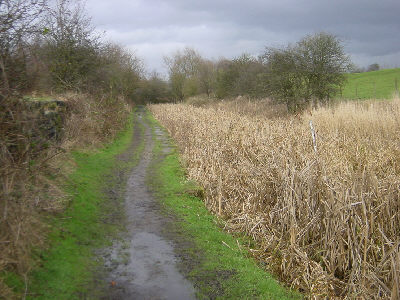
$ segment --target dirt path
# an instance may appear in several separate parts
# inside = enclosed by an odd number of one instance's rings
[[[178,269],[178,259],[174,252],[174,243],[163,235],[163,230],[171,220],[161,212],[161,208],[150,192],[146,184],[148,170],[153,158],[152,151],[154,146],[151,128],[144,116],[144,108],[139,108],[136,114],[137,122],[135,129],[135,140],[131,143],[137,147],[139,143],[138,139],[144,139],[145,146],[138,164],[131,172],[126,186],[125,199],[125,207],[127,220],[125,226],[126,233],[122,240],[114,243],[105,259],[105,263],[108,270],[107,281],[111,284],[104,299],[195,299],[195,292],[191,283],[182,276]],[[140,127],[144,128],[143,134],[140,134]],[[166,147],[163,152],[170,151]],[[163,133],[157,131],[157,136]]]

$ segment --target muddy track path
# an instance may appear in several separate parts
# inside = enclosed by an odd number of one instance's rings
[[[124,205],[126,222],[122,239],[115,242],[109,250],[109,255],[105,256],[105,264],[108,271],[106,278],[110,285],[103,299],[195,299],[195,292],[192,285],[179,271],[177,266],[179,262],[178,258],[174,251],[174,243],[162,233],[172,220],[162,213],[159,203],[152,195],[147,185],[149,168],[153,159],[153,149],[154,145],[152,129],[145,117],[145,109],[141,106],[136,113],[136,123],[133,143],[131,149],[138,147],[140,141],[144,140],[144,149],[137,165],[131,171],[126,186]],[[162,136],[162,132],[157,130],[156,134]],[[165,147],[164,152],[168,152],[169,148]]]

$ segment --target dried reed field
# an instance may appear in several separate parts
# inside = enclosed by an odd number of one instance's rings
[[[333,108],[321,108],[295,116],[284,116],[271,118],[266,102],[229,101],[198,107],[182,104],[150,105],[150,110],[169,132],[177,144],[189,177],[203,186],[206,192],[204,201],[209,209],[225,220],[229,230],[235,232],[245,232],[255,240],[258,247],[252,251],[271,271],[288,284],[303,291],[312,298],[324,298],[399,299],[400,281],[400,100],[383,102],[342,103]],[[310,125],[310,119],[315,130],[316,143],[314,148]]]

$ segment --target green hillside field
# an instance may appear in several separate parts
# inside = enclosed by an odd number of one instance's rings
[[[341,94],[341,98],[346,99],[391,99],[396,92],[398,93],[400,86],[400,68],[396,68],[394,69],[389,69],[360,73],[356,73],[348,74],[348,80],[343,89]]]

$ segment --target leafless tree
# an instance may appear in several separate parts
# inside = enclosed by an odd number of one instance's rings
[[[45,12],[47,5],[47,0],[0,0],[0,68],[1,70],[0,95],[3,99],[7,95],[12,87],[10,85],[9,72],[12,67],[12,59],[21,49],[21,44],[28,39],[29,39],[32,34],[40,30],[40,16]]]
[[[197,78],[198,80],[199,67],[202,61],[200,54],[196,50],[187,47],[182,52],[178,51],[169,57],[164,57],[164,62],[168,69],[169,74],[169,78],[171,86],[172,92],[176,100],[183,100],[185,97],[194,95],[194,94],[198,93],[198,85]]]
[[[53,86],[58,90],[79,90],[85,85],[90,71],[94,70],[98,64],[97,55],[100,45],[99,37],[96,33],[89,16],[87,16],[83,2],[78,0],[57,0],[54,4],[50,6],[44,20],[45,28],[43,37],[44,41],[43,52],[44,56],[43,59],[47,64]]]

